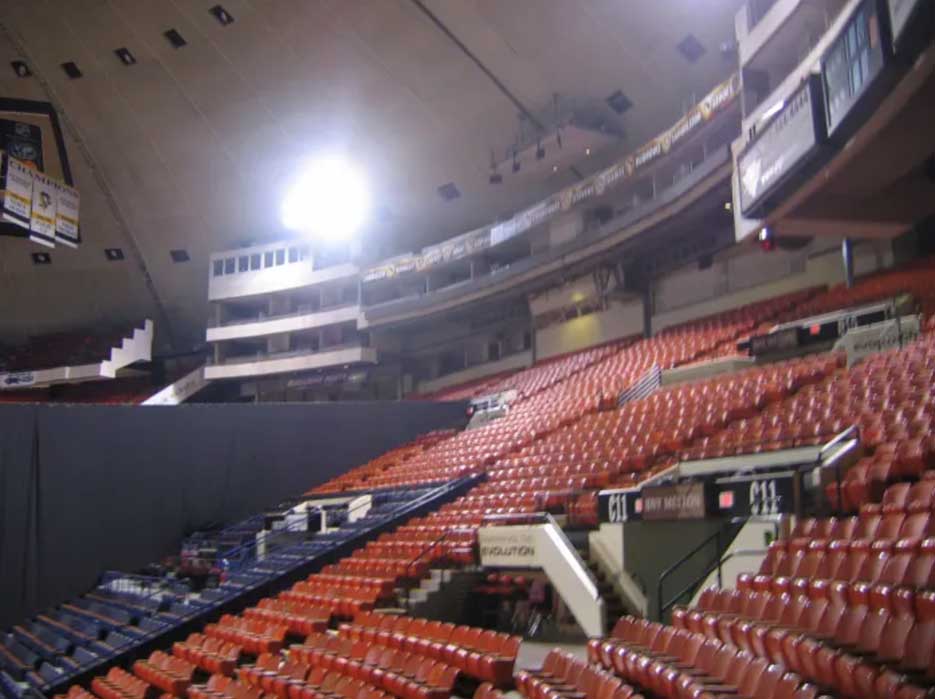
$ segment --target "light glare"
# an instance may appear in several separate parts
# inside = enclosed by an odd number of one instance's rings
[[[311,162],[288,191],[282,203],[281,218],[283,225],[288,229],[318,238],[324,242],[340,242],[349,240],[364,223],[368,214],[370,202],[366,183],[358,171],[343,159],[329,158]]]

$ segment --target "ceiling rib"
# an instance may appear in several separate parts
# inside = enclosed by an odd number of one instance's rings
[[[435,27],[445,35],[447,39],[457,46],[466,57],[473,62],[506,98],[517,108],[520,114],[524,117],[540,131],[545,131],[545,125],[519,99],[455,34],[420,0],[410,0],[432,23]],[[575,165],[568,169],[579,181],[585,178]]]
[[[517,96],[504,85],[499,79],[441,20],[420,0],[410,0],[445,36],[463,52],[465,56],[475,64],[496,87],[519,111],[532,124],[541,131],[545,130],[543,123],[519,100]]]

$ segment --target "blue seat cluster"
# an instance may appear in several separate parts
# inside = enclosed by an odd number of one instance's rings
[[[258,515],[213,532],[195,534],[185,540],[178,570],[162,577],[112,572],[103,574],[97,586],[84,595],[48,609],[0,634],[0,697],[7,699],[29,699],[43,694],[49,696],[90,674],[102,674],[114,663],[160,645],[160,638],[171,635],[185,623],[217,616],[222,605],[225,611],[238,610],[238,600],[262,586],[274,591],[278,581],[290,581],[325,564],[325,557],[346,546],[357,546],[409,516],[418,507],[437,507],[440,501],[451,499],[469,480],[405,490],[371,491],[370,506],[364,516],[332,505],[325,514],[327,531],[309,531],[288,526],[273,528],[258,538],[270,515]],[[209,552],[219,584],[197,591],[176,576],[185,572],[185,552],[191,554],[190,561]],[[278,508],[281,512],[296,502]]]

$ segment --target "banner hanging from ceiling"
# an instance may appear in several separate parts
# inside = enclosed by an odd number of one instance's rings
[[[80,196],[77,190],[63,182],[37,171],[32,163],[20,160],[0,150],[0,221],[13,225],[13,234],[26,237],[35,242],[51,247],[57,242],[76,247],[80,242],[79,218]]]
[[[365,272],[363,279],[364,283],[393,278],[414,271],[420,271],[471,255],[479,251],[502,243],[525,232],[588,199],[602,195],[626,179],[632,178],[669,153],[672,149],[691,136],[719,113],[734,103],[740,93],[740,79],[738,74],[734,74],[711,91],[674,125],[625,158],[596,174],[515,215],[509,220],[465,234],[423,250],[417,254],[408,254],[376,265]]]

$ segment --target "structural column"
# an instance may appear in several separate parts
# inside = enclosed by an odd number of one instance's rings
[[[853,243],[850,238],[845,237],[842,241],[842,253],[845,281],[848,288],[853,287],[854,283]]]
[[[643,334],[644,338],[652,338],[652,322],[653,308],[652,281],[647,279],[643,286],[642,291],[643,321]]]

